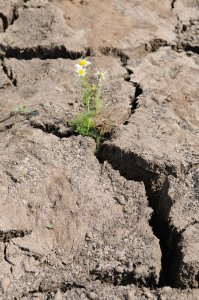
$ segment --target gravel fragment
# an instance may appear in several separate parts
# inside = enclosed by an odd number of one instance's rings
[[[89,292],[88,294],[88,298],[91,300],[95,300],[98,299],[98,295],[97,294],[93,292]]]
[[[118,273],[123,273],[124,270],[122,266],[116,266],[115,271]]]

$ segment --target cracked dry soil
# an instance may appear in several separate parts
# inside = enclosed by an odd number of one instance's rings
[[[0,156],[0,300],[33,299],[44,300],[81,299],[124,300],[154,299],[161,300],[180,299],[199,300],[199,95],[199,1],[195,0],[50,0],[0,0]],[[95,157],[95,144],[92,139],[74,135],[67,126],[68,121],[82,111],[80,84],[73,71],[74,65],[80,57],[89,57],[95,67],[107,72],[108,78],[103,87],[104,108],[102,112],[102,121],[112,125],[111,137],[103,142]],[[28,112],[20,113],[15,108],[22,104],[28,108]]]

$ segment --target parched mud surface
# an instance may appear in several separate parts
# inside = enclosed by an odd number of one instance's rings
[[[164,300],[177,299],[199,299],[199,82],[199,2],[195,0],[152,0],[148,1],[138,0],[25,0],[0,0],[0,212],[0,299],[76,300],[83,299],[121,300],[154,299]],[[66,123],[82,110],[80,82],[74,71],[74,65],[80,57],[88,57],[97,69],[107,72],[108,77],[103,86],[104,106],[101,119],[111,132],[95,156],[95,141],[75,135]]]

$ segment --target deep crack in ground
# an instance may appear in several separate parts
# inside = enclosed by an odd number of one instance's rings
[[[169,225],[169,221],[164,222],[161,217],[162,214],[168,214],[172,204],[168,202],[168,210],[162,211],[158,211],[158,203],[163,199],[159,197],[165,197],[169,187],[166,184],[168,174],[164,174],[158,175],[152,172],[147,171],[147,162],[143,160],[143,158],[133,154],[126,153],[118,148],[104,143],[101,147],[97,156],[100,163],[106,161],[111,164],[114,169],[119,171],[121,176],[125,177],[127,180],[140,181],[144,182],[147,197],[149,202],[149,206],[153,209],[153,214],[150,222],[154,235],[159,239],[162,256],[162,268],[158,287],[162,287],[166,285],[179,288],[175,280],[177,270],[178,272],[181,255],[179,247],[180,237]],[[154,285],[150,286],[154,288]]]
[[[0,48],[4,54],[3,53],[3,57],[8,58],[15,58],[19,60],[30,60],[36,58],[38,58],[42,60],[49,59],[56,59],[60,58],[67,59],[75,60],[82,57],[87,56],[89,55],[90,51],[90,49],[85,49],[85,51],[79,52],[71,51],[67,50],[65,46],[62,45],[51,48],[40,46],[33,48],[22,48],[7,46],[0,44]]]

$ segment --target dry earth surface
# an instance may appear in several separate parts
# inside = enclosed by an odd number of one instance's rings
[[[45,300],[79,299],[104,300],[138,300],[146,299],[173,300],[199,300],[199,98],[199,0],[0,0],[0,193],[0,300],[32,299]],[[92,139],[75,135],[68,125],[68,121],[82,111],[81,88],[73,66],[82,57],[88,57],[96,68],[107,72],[108,77],[103,86],[104,107],[101,118],[109,133],[95,156],[95,143]]]

